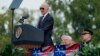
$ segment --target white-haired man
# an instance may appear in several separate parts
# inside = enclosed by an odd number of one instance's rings
[[[43,3],[40,8],[40,9],[42,16],[41,16],[38,24],[38,28],[44,31],[44,44],[43,42],[42,47],[53,45],[53,42],[51,37],[52,35],[53,26],[54,22],[53,17],[50,15],[49,10],[49,5],[47,3]]]
[[[74,42],[71,36],[63,35],[61,38],[61,44],[64,45],[65,45],[66,49],[66,55],[69,56],[74,56],[74,54],[78,55],[77,54],[79,48],[79,44]]]
[[[50,15],[49,10],[49,5],[47,3],[43,3],[40,8],[40,9],[42,16],[41,16],[38,24],[38,28],[44,31],[44,41],[42,45],[41,45],[43,53],[44,54],[41,54],[47,56],[50,51],[51,52],[52,52],[54,47],[53,42],[51,36],[52,36],[52,32],[54,23],[53,17]],[[47,54],[47,55],[46,55],[46,54]]]

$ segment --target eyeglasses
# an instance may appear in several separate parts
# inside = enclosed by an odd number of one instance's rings
[[[40,10],[44,10],[43,6],[42,8],[41,6]]]
[[[89,33],[83,33],[80,35],[91,34]]]

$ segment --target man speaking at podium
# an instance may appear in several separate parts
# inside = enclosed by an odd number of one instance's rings
[[[51,46],[53,45],[53,42],[51,37],[52,35],[53,26],[54,22],[53,18],[49,13],[49,5],[47,3],[43,3],[40,8],[40,10],[43,16],[41,16],[37,27],[42,30],[44,31],[44,44],[43,42],[42,47]]]

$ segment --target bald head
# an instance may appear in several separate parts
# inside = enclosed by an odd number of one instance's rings
[[[47,3],[43,3],[43,5],[42,3],[40,9],[42,14],[44,15],[45,14],[49,11],[49,5]]]

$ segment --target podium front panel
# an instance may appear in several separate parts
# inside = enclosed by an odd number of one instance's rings
[[[33,44],[40,45],[43,43],[44,39],[44,32],[43,31],[32,26],[27,24],[22,24],[24,25],[19,25],[15,26],[14,31],[14,33],[12,39],[12,43],[16,45],[25,44],[32,44],[35,45]]]

